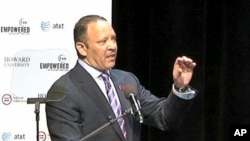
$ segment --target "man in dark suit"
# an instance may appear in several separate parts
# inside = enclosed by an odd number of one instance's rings
[[[74,32],[74,39],[78,57],[75,67],[61,77],[53,84],[48,92],[48,98],[58,94],[66,96],[59,101],[48,102],[46,105],[46,110],[47,124],[52,141],[79,141],[88,135],[93,131],[116,117],[123,116],[121,118],[104,129],[86,139],[89,141],[140,141],[141,124],[135,115],[142,114],[144,124],[155,127],[161,130],[167,130],[176,126],[182,121],[192,102],[192,100],[196,95],[196,91],[189,86],[196,63],[191,59],[185,56],[177,57],[173,69],[173,81],[172,89],[167,97],[159,98],[152,94],[142,86],[136,76],[129,72],[116,69],[112,69],[115,65],[117,51],[116,34],[112,27],[105,18],[97,15],[89,15],[81,18],[75,25]],[[132,107],[134,114],[129,114],[122,116],[123,112],[131,108],[131,102],[124,96],[128,93],[134,93],[138,103],[141,107],[139,113]],[[110,77],[106,79],[102,77],[103,72]],[[111,92],[114,99],[108,97]]]

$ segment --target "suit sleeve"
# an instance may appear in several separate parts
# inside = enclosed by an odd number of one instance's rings
[[[141,111],[143,115],[144,119],[144,124],[152,126],[157,128],[161,130],[167,130],[171,128],[177,128],[183,120],[191,105],[192,105],[193,99],[189,100],[186,100],[179,97],[174,94],[172,90],[171,90],[169,94],[166,94],[166,97],[164,97],[160,98],[153,94],[148,90],[140,84],[139,80],[132,74],[131,75],[134,79],[136,83],[134,85],[138,86],[137,87],[137,97],[140,102],[141,106]]]
[[[51,139],[54,141],[74,141],[79,140],[82,136],[82,123],[79,118],[80,117],[80,113],[75,109],[77,109],[74,104],[74,100],[72,96],[68,94],[68,90],[67,87],[75,87],[73,86],[68,86],[70,85],[67,80],[63,78],[58,81],[54,84],[53,85],[48,92],[48,97],[54,97],[52,96],[58,94],[62,95],[66,95],[65,98],[59,101],[55,101],[49,102],[46,105],[46,114],[48,130],[49,130]]]

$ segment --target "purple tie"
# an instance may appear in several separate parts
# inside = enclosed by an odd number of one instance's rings
[[[105,73],[101,73],[103,74],[101,75],[103,80],[105,84],[106,89],[106,93],[107,93],[110,104],[117,118],[118,117],[122,115],[122,113],[121,106],[117,96],[115,94],[109,80],[109,74]],[[123,118],[119,118],[118,121],[118,122],[123,133],[125,138],[126,138],[125,120]]]

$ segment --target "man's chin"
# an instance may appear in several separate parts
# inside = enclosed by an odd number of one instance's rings
[[[108,69],[112,69],[115,65],[115,61],[111,63],[107,66]]]

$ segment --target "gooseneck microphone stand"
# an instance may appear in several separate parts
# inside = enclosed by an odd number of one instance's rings
[[[39,124],[40,116],[39,118],[40,110],[40,104],[42,103],[46,103],[55,101],[59,101],[63,99],[66,96],[65,93],[57,93],[59,94],[55,94],[49,97],[46,96],[45,98],[39,98],[41,97],[35,98],[27,98],[27,104],[35,104],[35,111],[34,111],[36,115],[36,137],[37,141],[39,141]]]
[[[40,102],[36,102],[35,105],[35,111],[34,111],[36,115],[36,137],[37,141],[39,141],[39,125],[40,115],[39,117],[40,111]]]
[[[47,98],[27,98],[27,104],[35,104],[35,109],[34,113],[36,114],[36,140],[39,141],[39,127],[40,113],[40,105],[41,103],[45,103],[49,101],[48,100]]]
[[[125,110],[122,115],[114,119],[109,120],[109,121],[98,128],[81,139],[78,141],[84,141],[90,137],[96,134],[110,125],[114,123],[119,119],[129,114],[132,114],[133,113],[131,108],[126,110]]]

